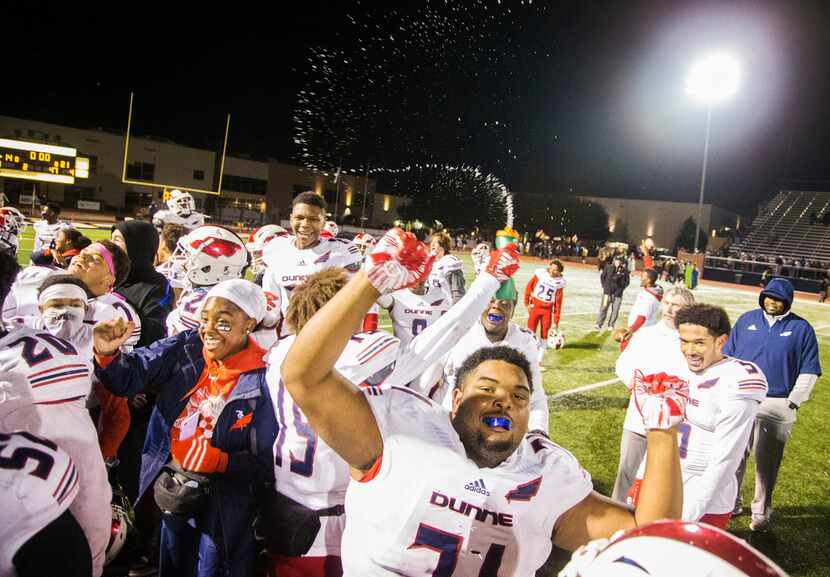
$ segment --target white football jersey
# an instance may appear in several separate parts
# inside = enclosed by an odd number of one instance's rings
[[[552,277],[546,268],[537,268],[534,274],[538,279],[533,289],[532,298],[543,303],[550,304],[555,302],[557,292],[564,289],[566,285],[565,279],[561,276],[556,277]]]
[[[295,246],[295,236],[276,237],[267,244],[263,251],[263,260],[267,268],[263,279],[263,289],[268,292],[280,295],[280,304],[282,313],[286,312],[291,291],[313,274],[330,267],[342,267],[353,272],[359,269],[362,259],[359,248],[349,240],[338,238],[321,238],[317,244],[310,248],[300,249]]]
[[[646,319],[643,326],[648,326],[657,322],[662,296],[662,287],[653,287],[647,288],[643,287],[638,293],[634,304],[629,314],[628,323],[629,328],[635,322],[638,316],[642,316]]]
[[[194,211],[185,217],[180,216],[167,209],[156,211],[153,216],[153,224],[160,228],[167,224],[172,224],[184,227],[189,231],[205,224],[205,215]]]
[[[35,236],[33,248],[32,252],[36,253],[51,247],[59,231],[64,228],[69,228],[71,224],[61,221],[49,225],[45,220],[38,220],[33,225]]]
[[[342,544],[344,577],[407,575],[504,575],[531,577],[545,563],[551,550],[553,527],[560,516],[592,493],[591,478],[571,454],[541,435],[527,435],[512,455],[496,468],[480,468],[470,460],[446,410],[409,388],[370,386],[364,391],[384,441],[378,474],[369,481],[349,483],[346,500],[347,525]]]
[[[267,381],[280,431],[274,444],[276,486],[279,492],[312,509],[322,509],[343,504],[349,479],[349,466],[315,433],[283,384],[280,373],[280,367],[294,340],[294,335],[288,335],[268,355]],[[353,383],[361,384],[374,375],[380,380],[386,374],[385,370],[394,364],[398,351],[399,340],[387,333],[379,331],[372,333],[360,333],[352,337],[335,365],[338,372]],[[321,517],[321,528],[307,556],[340,555],[340,542],[346,517],[340,516]]]
[[[42,283],[51,275],[65,273],[65,271],[50,267],[30,265],[21,270],[18,274],[3,304],[2,319],[7,327],[34,326],[36,320],[39,315],[38,306],[38,290]]]
[[[452,305],[452,300],[441,296],[436,300],[427,299],[427,294],[419,295],[408,289],[403,289],[381,297],[377,300],[379,305],[389,310],[393,325],[393,330],[396,337],[400,339],[403,347],[407,347],[414,337],[445,313]]]
[[[122,346],[121,351],[130,352],[137,344],[141,336],[141,323],[140,318],[132,306],[119,294],[115,292],[109,292],[89,300],[84,322],[92,326],[101,322],[123,317],[126,322],[133,322],[135,326],[130,337]]]
[[[678,331],[664,322],[659,322],[651,326],[644,327],[635,332],[628,346],[619,356],[616,363],[616,375],[631,390],[634,373],[638,369],[644,376],[661,372],[687,380],[690,376],[687,363],[681,351]],[[642,418],[634,402],[630,401],[627,410],[623,428],[645,436],[646,432]]]
[[[453,295],[449,284],[448,277],[453,271],[463,271],[463,262],[452,254],[446,254],[434,263],[426,282],[427,290],[427,298],[433,301],[442,298],[447,298],[451,304],[453,301]]]
[[[528,430],[541,430],[547,433],[549,429],[549,411],[546,393],[545,393],[539,365],[539,351],[538,342],[531,332],[511,322],[504,341],[490,342],[480,322],[476,322],[451,350],[444,365],[444,383],[438,391],[434,392],[431,396],[448,410],[452,408],[452,391],[455,386],[456,373],[465,360],[473,353],[481,348],[499,346],[509,346],[524,354],[530,364],[532,380],[530,415]]]
[[[173,336],[184,331],[198,328],[200,324],[199,311],[207,295],[209,289],[204,287],[195,287],[182,293],[177,302],[176,307],[167,317],[166,322],[168,336]]]
[[[31,538],[68,510],[79,491],[79,474],[71,458],[53,442],[21,431],[8,434],[0,432],[0,509],[3,513],[3,522],[0,526],[0,576],[16,576],[13,560],[19,549]]]
[[[25,376],[30,386],[34,403],[51,403],[87,397],[91,390],[92,359],[80,353],[77,348],[68,342],[53,335],[47,331],[24,327],[8,332],[0,338],[0,374],[5,375],[12,373]]]
[[[738,490],[735,474],[743,457],[760,403],[766,398],[767,384],[764,374],[754,363],[727,357],[699,373],[689,373],[689,400],[686,406],[686,420],[677,427],[683,484],[683,520],[698,521],[704,514],[724,514],[733,510]],[[638,472],[638,478],[643,478],[645,467],[645,459]]]

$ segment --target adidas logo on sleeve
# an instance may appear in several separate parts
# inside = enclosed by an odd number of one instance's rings
[[[490,496],[490,492],[486,488],[483,479],[478,479],[465,485],[465,489],[469,491],[474,492],[481,494],[485,496]]]

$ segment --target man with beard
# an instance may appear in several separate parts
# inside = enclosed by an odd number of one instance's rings
[[[282,314],[286,312],[292,290],[312,274],[330,267],[341,267],[352,273],[360,268],[362,258],[359,248],[350,241],[334,237],[322,239],[320,233],[325,221],[326,203],[322,197],[311,191],[307,191],[300,194],[293,200],[290,220],[292,235],[274,238],[264,246],[262,258],[266,268],[262,284],[264,290],[279,298]]]
[[[759,295],[759,308],[743,314],[737,321],[723,352],[742,360],[756,362],[769,382],[769,390],[758,411],[751,440],[738,473],[738,483],[741,483],[748,454],[754,443],[756,463],[755,491],[752,503],[751,529],[757,531],[769,529],[772,496],[785,445],[791,433],[800,406],[810,398],[811,392],[821,372],[817,339],[813,327],[804,319],[791,311],[793,300],[793,286],[788,280],[777,278],[770,281]],[[740,508],[740,496],[735,508]]]
[[[672,390],[660,397],[641,389],[652,457],[639,506],[634,512],[593,492],[590,478],[571,454],[539,434],[527,434],[532,381],[528,359],[512,347],[487,347],[472,354],[459,369],[450,412],[408,388],[393,385],[360,389],[340,377],[333,367],[359,323],[379,295],[415,284],[427,274],[430,264],[425,250],[413,235],[394,228],[381,240],[364,268],[317,313],[299,333],[282,366],[283,383],[316,432],[350,467],[353,481],[348,485],[345,511],[349,518],[343,540],[344,575],[532,575],[546,561],[553,544],[571,550],[594,539],[661,518],[676,517],[681,511],[680,471],[674,425],[683,413],[683,396]],[[506,271],[496,277],[501,283],[508,277]]]
[[[528,330],[511,321],[516,307],[517,300],[493,298],[478,322],[470,330],[449,352],[444,363],[443,384],[429,396],[448,409],[452,407],[454,392],[457,386],[459,369],[473,352],[485,347],[508,346],[522,353],[530,361],[531,368],[532,394],[530,400],[529,430],[547,433],[549,428],[549,412],[547,398],[544,390],[539,362],[539,347],[534,335]]]

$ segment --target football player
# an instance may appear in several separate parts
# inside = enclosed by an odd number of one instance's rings
[[[80,353],[74,345],[44,330],[23,327],[7,331],[0,326],[0,373],[2,380],[0,411],[0,429],[7,431],[23,430],[52,440],[71,456],[76,465],[79,476],[79,494],[69,508],[83,529],[90,548],[94,577],[101,576],[111,528],[111,491],[95,428],[86,407],[86,400],[91,391],[92,360]],[[0,298],[4,298],[9,291],[18,269],[16,259],[8,253],[0,252]]]
[[[47,575],[62,575],[74,577],[88,577],[92,572],[90,549],[82,529],[70,510],[79,492],[80,473],[70,457],[53,442],[23,431],[11,433],[0,433],[0,458],[4,464],[0,469],[0,503],[4,521],[0,530],[0,576],[37,577]]]
[[[533,276],[526,286],[524,296],[524,304],[529,313],[528,320],[528,329],[535,335],[538,327],[540,327],[540,335],[539,340],[542,350],[546,347],[548,340],[548,334],[552,325],[555,335],[559,330],[559,324],[562,306],[564,291],[566,284],[562,274],[564,267],[560,260],[552,260],[547,269],[542,268],[536,269]]]
[[[177,301],[176,307],[168,316],[166,320],[168,336],[173,336],[181,332],[198,328],[200,321],[200,309],[210,288],[225,280],[243,277],[249,261],[248,252],[243,242],[235,233],[223,227],[212,225],[205,225],[197,228],[181,238],[176,249],[170,260],[172,264],[168,269],[169,279],[182,286],[183,291]]]
[[[471,354],[484,347],[509,346],[521,352],[531,365],[531,377],[532,383],[530,405],[529,430],[548,434],[549,414],[548,401],[543,386],[540,364],[538,342],[531,332],[511,321],[515,310],[516,300],[493,298],[479,320],[452,348],[446,356],[443,369],[443,382],[429,391],[420,391],[443,405],[445,409],[451,409],[459,370]]]
[[[160,231],[166,224],[173,224],[182,226],[189,231],[205,224],[205,215],[196,211],[195,201],[190,192],[184,191],[177,189],[171,190],[166,210],[159,210],[153,215],[152,222]]]
[[[635,302],[629,314],[628,327],[614,331],[613,338],[620,343],[620,350],[624,351],[632,335],[643,326],[650,326],[657,322],[657,315],[663,295],[663,289],[657,284],[658,274],[656,270],[648,268],[644,270],[641,275],[640,285],[642,289],[637,295]]]
[[[436,300],[442,298],[447,299],[452,303],[456,302],[465,294],[465,281],[463,271],[463,263],[450,252],[452,243],[450,236],[444,230],[431,236],[429,245],[431,254],[435,255],[435,260],[429,277],[426,282],[430,300]]]
[[[321,234],[327,204],[322,197],[311,191],[300,193],[293,201],[290,221],[293,235],[275,238],[266,245],[263,251],[263,261],[267,269],[263,279],[263,289],[279,298],[281,310],[285,313],[292,290],[312,274],[329,267],[342,267],[351,273],[359,269],[362,261],[360,251],[351,241],[334,237],[322,239]]]
[[[381,296],[378,300],[378,305],[388,310],[393,324],[393,331],[396,337],[400,340],[403,347],[407,346],[418,334],[429,326],[448,310],[452,303],[442,297],[432,302],[427,298],[426,283],[420,283],[412,287]]]
[[[630,397],[633,392],[635,370],[644,374],[654,374],[662,372],[669,375],[683,375],[688,371],[686,361],[680,349],[679,335],[675,323],[675,316],[681,308],[694,303],[694,296],[692,292],[682,287],[673,287],[668,290],[661,303],[662,313],[661,321],[653,325],[642,328],[631,340],[630,344],[616,361],[616,374],[628,390]],[[624,502],[635,475],[645,453],[646,433],[634,402],[630,400],[627,408],[620,445],[620,458],[616,480],[612,495],[613,499]]]
[[[703,522],[724,529],[731,517],[738,489],[736,472],[744,454],[759,406],[766,396],[767,384],[765,376],[754,363],[724,356],[722,350],[731,328],[728,315],[722,308],[703,304],[695,304],[678,310],[674,318],[679,334],[680,346],[689,370],[689,400],[684,421],[677,427],[683,480],[683,520]],[[629,493],[629,502],[636,503],[640,482],[635,480]],[[634,374],[635,399],[642,376]],[[642,476],[642,466],[637,478]],[[645,462],[649,460],[647,449]]]
[[[49,202],[42,206],[41,211],[42,220],[36,221],[33,226],[35,233],[35,237],[32,252],[32,263],[41,265],[46,264],[51,264],[52,260],[51,255],[47,254],[44,257],[44,250],[53,248],[56,237],[59,230],[70,226],[69,223],[59,220],[61,208],[57,203]]]
[[[325,575],[324,567],[340,563],[340,542],[344,526],[343,503],[349,479],[348,465],[308,426],[306,418],[284,386],[280,374],[284,359],[294,340],[293,334],[281,340],[279,346],[270,352],[268,378],[280,430],[275,446],[275,476],[279,493],[295,502],[281,505],[289,508],[298,504],[306,509],[319,511],[321,524],[315,535],[307,535],[305,539],[308,550],[301,552],[292,549],[287,545],[301,541],[297,537],[305,527],[301,523],[275,522],[272,562],[276,574],[281,575],[298,571],[305,575]],[[504,250],[493,256],[493,267],[474,283],[467,295],[443,317],[406,346],[400,348],[396,339],[384,332],[358,333],[352,336],[336,362],[336,371],[353,384],[376,388],[388,375],[394,365],[392,378],[409,380],[417,376],[424,365],[429,364],[442,354],[443,349],[465,332],[478,316],[499,284],[495,276],[505,269],[512,273],[511,264],[518,259],[500,258],[509,251]],[[343,269],[328,269],[312,276],[294,290],[285,321],[293,332],[300,332],[310,318],[346,284],[348,279]]]
[[[345,575],[431,574],[436,575],[532,575],[546,561],[553,544],[572,550],[595,538],[610,536],[618,530],[681,514],[681,489],[676,434],[671,428],[682,416],[683,396],[672,390],[654,399],[646,413],[651,458],[644,490],[649,493],[634,512],[593,492],[590,477],[571,454],[538,434],[526,435],[532,382],[529,363],[519,351],[509,347],[488,347],[475,352],[459,370],[451,412],[408,388],[395,386],[396,374],[389,376],[389,386],[357,388],[337,374],[334,365],[367,310],[379,295],[415,284],[427,274],[430,262],[414,235],[394,228],[382,239],[362,270],[307,323],[295,340],[282,365],[282,382],[321,439],[349,464],[353,481],[348,486],[345,506],[348,517],[342,548]],[[515,257],[502,255],[509,262],[505,268],[491,270],[500,283],[519,267]],[[428,330],[439,327],[446,315]]]

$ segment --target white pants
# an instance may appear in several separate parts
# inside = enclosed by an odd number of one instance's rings
[[[82,399],[66,403],[50,405],[34,405],[17,411],[3,419],[4,430],[24,430],[51,440],[68,453],[75,463],[80,477],[79,492],[69,509],[84,532],[91,550],[93,570],[92,577],[101,577],[111,530],[111,490],[95,427]]]

